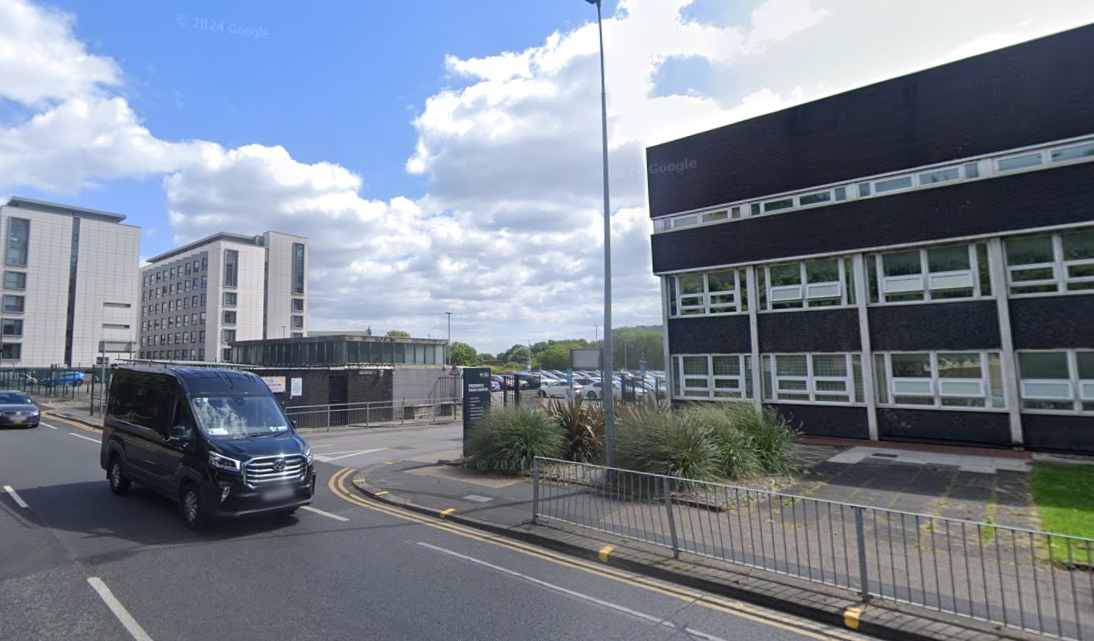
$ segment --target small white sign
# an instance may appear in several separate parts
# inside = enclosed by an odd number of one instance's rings
[[[273,393],[284,393],[286,388],[285,376],[263,376],[262,379],[267,385]]]
[[[302,396],[302,378],[291,378],[291,388],[290,397]]]

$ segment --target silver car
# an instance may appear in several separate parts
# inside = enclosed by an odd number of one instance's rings
[[[25,427],[33,428],[39,426],[40,416],[39,408],[29,396],[21,391],[3,390],[0,394],[0,426]]]

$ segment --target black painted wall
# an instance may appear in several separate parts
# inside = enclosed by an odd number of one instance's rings
[[[798,312],[762,313],[758,316],[760,351],[764,353],[781,352],[785,353],[802,352],[861,352],[861,345],[857,309],[818,309]]]
[[[672,319],[668,321],[669,341],[670,354],[747,354],[751,352],[749,316],[744,315]]]
[[[864,439],[869,439],[868,417],[866,408],[817,405],[773,404],[776,409],[788,420],[795,429],[809,435]]]
[[[1081,453],[1094,455],[1094,416],[1075,416],[1036,414],[1022,414],[1023,438],[1027,449],[1038,451],[1053,451],[1071,453]]]
[[[919,166],[1094,132],[1094,26],[1088,26],[880,83],[647,149],[650,210],[653,217],[717,204]],[[684,163],[681,171],[654,171],[658,165]]]
[[[995,300],[962,303],[958,302],[914,305],[899,305],[872,307],[868,309],[871,337],[871,346],[874,351],[921,351],[941,349],[1001,349],[1001,339]]]
[[[984,447],[1011,447],[1009,416],[1005,413],[983,412],[878,408],[879,439],[883,440],[968,445]]]
[[[1094,193],[1094,170],[1090,164],[1081,164],[856,201],[782,214],[772,214],[740,221],[652,235],[653,269],[657,273],[716,265],[724,265],[937,240],[957,237],[1018,231],[1038,227],[1094,221],[1094,207],[1089,194]]]
[[[1064,347],[1094,348],[1094,294],[1084,295],[1014,299],[1009,301],[1014,349],[1048,349]]]

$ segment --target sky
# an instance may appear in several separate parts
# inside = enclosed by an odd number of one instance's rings
[[[451,0],[323,2],[188,0],[0,0],[0,203],[15,195],[120,213],[141,229],[142,258],[221,231],[255,235],[271,229],[310,237],[309,328],[400,330],[422,337],[446,338],[450,311],[452,339],[491,353],[544,339],[593,338],[603,320],[603,243],[600,90],[595,7],[582,0]],[[603,0],[610,157],[613,326],[655,325],[661,322],[659,285],[651,270],[644,155],[645,147],[1094,21],[1094,2],[1077,0]]]

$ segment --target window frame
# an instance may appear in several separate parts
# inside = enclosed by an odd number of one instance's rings
[[[833,256],[816,259],[765,264],[756,268],[758,283],[759,312],[764,313],[851,307],[855,306],[854,269],[849,256]],[[838,280],[809,283],[809,266],[821,262],[837,262]],[[798,266],[798,285],[772,285],[771,271],[776,268]],[[835,296],[811,296],[809,291],[833,286],[839,287],[839,294]],[[773,300],[772,294],[774,290],[790,293],[797,291],[797,296],[792,296],[779,300]],[[800,302],[800,306],[773,307],[775,304],[790,303]],[[836,304],[825,304],[825,302],[836,300]]]
[[[678,400],[706,400],[724,402],[752,402],[753,396],[750,354],[675,354],[670,357],[673,373],[671,397]],[[737,358],[738,375],[714,374],[714,358]],[[706,366],[706,375],[684,374],[683,363],[685,358],[705,358]],[[724,395],[718,395],[720,382],[735,381],[737,385],[736,389],[720,388]],[[705,385],[688,387],[688,379],[696,380],[704,378]],[[688,394],[689,391],[696,392],[704,392],[704,394]],[[726,395],[736,393],[740,396]]]
[[[700,272],[693,272],[668,276],[669,314],[670,318],[683,318],[701,316],[721,316],[747,314],[747,271],[741,268],[729,268]],[[733,276],[733,290],[710,290],[710,274],[724,274],[730,272]],[[696,276],[702,277],[703,291],[696,293],[682,293],[681,279]],[[730,296],[734,299],[732,305],[717,303],[712,306],[711,300],[715,296]],[[692,303],[685,306],[684,299],[700,298],[699,304]],[[732,311],[726,311],[731,307]]]
[[[1081,377],[1078,361],[1080,353],[1094,355],[1094,350],[1077,348],[1016,350],[1015,356],[1020,408],[1021,413],[1041,413],[1059,415],[1094,415],[1094,378],[1085,379]],[[1022,376],[1021,355],[1026,354],[1038,354],[1065,353],[1068,370],[1068,379],[1027,379]],[[1067,385],[1068,398],[1027,395],[1027,384],[1040,385]],[[1026,401],[1037,402],[1071,402],[1071,409],[1026,407]],[[1086,404],[1090,405],[1089,409],[1084,408]]]
[[[858,352],[774,352],[761,354],[762,367],[761,382],[763,390],[762,396],[765,403],[789,404],[812,404],[846,406],[866,406],[865,383],[862,365],[862,355]],[[843,357],[846,376],[823,376],[815,374],[815,361],[816,357],[825,358]],[[806,374],[778,374],[777,364],[779,356],[786,357],[805,357]],[[832,400],[831,398],[817,398],[843,395],[839,391],[819,389],[817,383],[831,383],[840,382],[844,384],[847,401]],[[804,383],[805,389],[792,389],[780,390],[780,382]],[[779,398],[779,392],[796,396],[807,396],[807,399],[793,398]]]
[[[1094,233],[1094,227],[1081,227],[1045,234],[1026,234],[1009,236],[1003,239],[1004,270],[1008,296],[1016,298],[1046,296],[1094,294],[1094,275],[1069,277],[1070,267],[1085,267],[1094,268],[1094,258],[1066,260],[1064,248],[1064,236],[1070,234]],[[1016,241],[1024,239],[1043,238],[1047,236],[1050,240],[1050,245],[1052,252],[1052,261],[1012,265],[1007,246],[1007,241]],[[1015,281],[1013,276],[1017,272],[1047,269],[1052,271],[1051,277],[1039,279]],[[1014,291],[1015,288],[1050,287],[1055,288],[1051,291]],[[1090,283],[1092,287],[1070,289],[1069,285]]]
[[[994,350],[955,349],[949,350],[914,351],[898,350],[873,353],[876,366],[881,358],[882,375],[877,377],[877,386],[884,384],[884,393],[879,389],[875,389],[875,401],[878,406],[907,409],[928,409],[948,411],[972,411],[1006,413],[1011,402],[1007,395],[1005,385],[1000,379],[998,389],[992,386],[992,355],[996,357],[1000,373],[1002,369],[1002,352]],[[979,358],[980,376],[976,378],[948,377],[940,376],[939,354],[977,354]],[[915,377],[894,377],[891,357],[895,355],[929,356],[930,375]],[[976,381],[980,384],[982,393],[978,396],[950,392],[944,393],[944,381]],[[904,390],[897,394],[896,390],[898,382],[929,385],[930,394],[921,394]],[[955,405],[942,403],[946,399],[983,399],[984,405]],[[932,403],[899,403],[895,400],[897,396],[929,398]]]
[[[990,289],[990,253],[979,249],[984,241],[963,243],[931,245],[866,254],[864,262],[868,284],[870,305],[891,305],[981,300],[994,298],[992,291],[985,291],[984,275],[989,274],[988,285]],[[942,250],[963,247],[968,255],[969,269],[930,271],[931,250]],[[887,276],[885,270],[885,257],[917,252],[920,272],[913,274]],[[940,286],[948,279],[952,280],[959,277],[967,277],[966,281],[956,286]],[[971,288],[971,294],[967,296],[942,296],[946,293]],[[915,295],[920,293],[922,298],[907,300],[889,300],[888,297]],[[886,290],[886,286],[906,282],[903,289]]]

